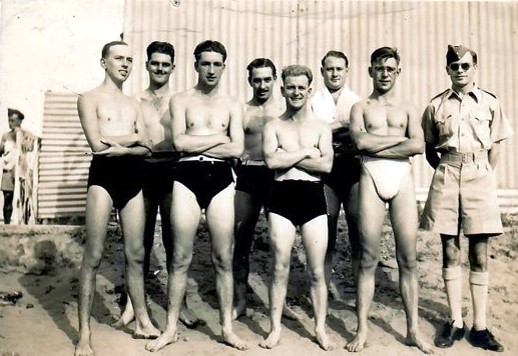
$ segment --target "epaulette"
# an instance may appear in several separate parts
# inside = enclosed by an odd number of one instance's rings
[[[440,97],[450,90],[451,89],[446,89],[446,90],[440,93],[431,99],[430,101],[434,100]]]
[[[479,87],[480,90],[490,95],[496,99],[497,99],[496,95],[492,93],[487,91],[488,90],[480,89]]]

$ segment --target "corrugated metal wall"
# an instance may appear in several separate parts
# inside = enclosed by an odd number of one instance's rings
[[[39,160],[37,196],[38,206],[38,219],[46,219],[64,216],[83,215],[85,210],[87,178],[91,155],[87,154],[90,150],[80,124],[76,108],[77,96],[72,94],[65,94],[46,92],[44,107],[43,134]]]
[[[196,77],[193,68],[193,50],[196,44],[205,39],[220,40],[227,48],[229,56],[222,84],[230,93],[244,101],[251,94],[246,79],[246,65],[255,57],[269,57],[280,67],[295,63],[308,65],[315,73],[315,90],[322,86],[319,71],[320,58],[330,49],[344,50],[350,59],[349,86],[363,96],[370,95],[371,85],[367,72],[370,53],[376,48],[387,45],[398,47],[402,58],[402,72],[398,85],[399,95],[412,100],[421,112],[430,98],[450,85],[445,70],[445,53],[448,44],[467,44],[478,52],[480,65],[477,82],[484,88],[498,95],[513,126],[518,130],[518,72],[514,68],[514,60],[518,55],[518,2],[507,2],[357,1],[275,1],[253,0],[228,1],[178,0],[127,0],[125,10],[124,39],[132,45],[137,54],[134,63],[134,70],[126,89],[133,95],[147,86],[147,76],[144,67],[146,46],[153,40],[171,41],[177,49],[176,67],[172,81],[173,89],[180,91],[194,85]],[[502,158],[498,170],[500,188],[518,188],[518,147],[515,137],[503,143]],[[427,188],[433,173],[421,157],[416,159],[415,168],[418,187]]]

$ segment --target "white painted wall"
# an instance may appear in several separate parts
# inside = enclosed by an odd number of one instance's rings
[[[82,92],[97,86],[102,80],[104,75],[99,63],[101,48],[107,42],[120,39],[119,35],[123,30],[124,0],[0,0],[0,134],[8,130],[7,119],[7,107],[15,108],[25,113],[25,121],[23,127],[36,134],[41,135],[44,91],[49,90],[61,92]]]

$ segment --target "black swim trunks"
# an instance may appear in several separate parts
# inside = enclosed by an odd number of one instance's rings
[[[154,152],[151,157],[146,157],[143,163],[144,173],[143,192],[144,196],[150,199],[161,199],[172,192],[172,189],[175,177],[176,165],[180,156],[177,152]]]
[[[327,214],[327,206],[324,193],[323,184],[320,182],[315,182],[300,180],[287,180],[283,181],[275,181],[273,184],[268,205],[269,205],[269,212],[280,215],[291,221],[294,226],[300,226],[319,216]]]
[[[248,193],[250,195],[265,202],[268,198],[274,179],[274,171],[269,169],[266,165],[260,166],[239,164],[236,169],[237,179],[236,186],[236,190]]]
[[[225,161],[181,161],[177,163],[176,181],[182,184],[194,193],[201,209],[206,209],[210,203],[213,197],[233,183],[234,180],[230,163]]]
[[[143,161],[141,157],[135,156],[113,157],[94,156],[91,162],[87,186],[99,186],[105,189],[113,200],[113,206],[117,209],[121,209],[134,197],[141,191],[143,182]]]
[[[361,163],[360,158],[351,153],[345,154],[335,154],[331,172],[327,174],[322,174],[322,180],[324,184],[332,188],[341,199],[342,201],[348,198],[350,190],[354,184],[358,183],[360,179],[361,167]]]

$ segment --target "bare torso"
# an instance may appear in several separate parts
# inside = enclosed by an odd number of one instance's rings
[[[295,151],[303,148],[318,147],[323,128],[327,125],[314,118],[309,118],[303,121],[293,121],[285,117],[281,117],[274,122],[274,127],[278,142],[278,150],[291,151]],[[320,181],[320,173],[305,170],[295,166],[288,169],[280,169],[276,170],[275,178],[277,181],[288,180],[295,180]]]
[[[245,135],[243,159],[246,160],[262,161],[264,159],[262,149],[262,132],[265,124],[281,115],[284,109],[279,103],[273,102],[272,103],[259,106],[253,105],[249,102],[245,104],[244,123],[244,131]]]
[[[407,131],[409,116],[406,104],[397,102],[382,102],[375,99],[366,99],[361,103],[363,111],[363,115],[365,128],[368,133],[384,136],[399,136],[403,137],[407,136]]]
[[[113,93],[105,91],[99,88],[93,90],[82,95],[88,98],[90,103],[94,105],[100,136],[121,136],[136,133],[137,129],[137,121],[138,113],[137,102],[132,98],[120,93]]]
[[[191,89],[181,94],[181,99],[184,100],[185,106],[186,134],[199,136],[217,134],[227,134],[229,128],[232,102],[229,97],[221,95],[216,96],[209,99],[204,97],[201,93],[193,89]]]
[[[172,143],[172,131],[171,116],[169,110],[169,101],[172,95],[171,92],[166,95],[161,96],[157,96],[147,90],[139,96],[142,107],[144,124],[147,136],[151,140],[153,147],[153,151],[170,151],[174,150]]]

